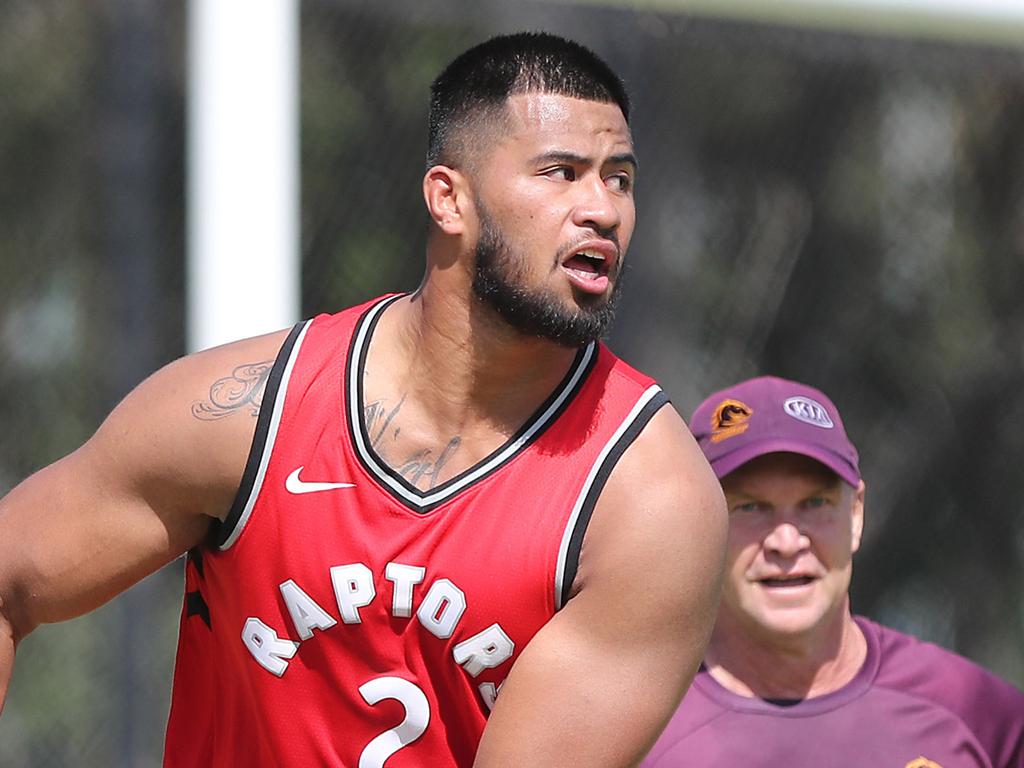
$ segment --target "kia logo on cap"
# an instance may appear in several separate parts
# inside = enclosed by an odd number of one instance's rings
[[[810,398],[799,396],[788,398],[783,404],[783,409],[790,416],[800,421],[822,428],[829,429],[833,428],[834,424],[826,410],[821,404]]]

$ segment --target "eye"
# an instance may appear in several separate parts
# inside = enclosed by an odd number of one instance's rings
[[[815,495],[807,498],[801,502],[799,514],[805,522],[815,524],[825,524],[833,519],[833,513],[836,508],[834,501],[826,496]]]
[[[556,180],[567,181],[574,181],[576,178],[575,170],[569,166],[557,166],[544,171],[544,175]]]
[[[760,511],[765,507],[760,502],[754,501],[753,501],[733,505],[730,511],[733,513],[744,514],[753,514]]]
[[[615,192],[626,193],[632,190],[633,184],[632,178],[627,173],[618,173],[610,176],[605,179],[606,185]]]

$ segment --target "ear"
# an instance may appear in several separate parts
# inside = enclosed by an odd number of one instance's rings
[[[445,235],[461,235],[465,230],[464,208],[468,200],[465,187],[465,177],[458,171],[445,165],[435,165],[426,172],[423,181],[423,194],[429,216]]]
[[[857,552],[861,542],[864,524],[864,504],[866,488],[864,481],[862,479],[854,491],[855,494],[852,507],[852,545],[851,552]]]

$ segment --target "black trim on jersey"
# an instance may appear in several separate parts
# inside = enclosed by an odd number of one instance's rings
[[[364,421],[363,374],[370,341],[381,316],[389,305],[400,299],[404,295],[395,295],[374,304],[366,309],[354,326],[350,341],[343,377],[343,413],[353,452],[368,474],[374,477],[378,476],[374,469],[365,459],[360,450],[354,430],[357,425],[365,445],[372,451]],[[355,400],[356,410],[360,412],[352,415],[351,367],[357,358],[357,390]],[[357,344],[361,330],[367,321],[367,315],[379,308],[368,327],[366,341],[357,356]],[[382,483],[381,486],[391,494],[391,489]],[[399,499],[403,504],[406,500]]]
[[[208,605],[202,595],[200,591],[190,591],[185,594],[186,618],[194,616],[199,616],[204,622],[209,629],[212,629],[210,613]]]
[[[471,487],[495,473],[528,448],[555,423],[573,401],[588,379],[599,358],[600,346],[595,341],[579,349],[568,371],[556,388],[513,435],[485,458],[443,483],[424,492],[415,487],[374,453],[364,419],[363,373],[370,343],[378,322],[389,304],[405,296],[405,294],[390,297],[368,308],[355,326],[351,340],[345,374],[345,415],[354,453],[369,475],[379,478],[382,472],[400,485],[410,494],[420,499],[439,494],[443,497],[429,503],[417,503],[399,494],[385,482],[380,483],[381,487],[402,505],[419,514],[425,514],[450,500],[459,492],[445,492],[477,471],[534,428],[542,415],[560,397],[564,396],[563,402],[541,427],[517,450],[479,476],[465,488]],[[359,412],[353,416],[350,406],[352,402],[349,390],[353,363],[357,365],[357,389],[355,402]],[[363,444],[378,465],[379,469],[369,462],[360,449],[353,431],[358,426]],[[356,359],[356,345],[368,314],[379,308],[365,330],[364,341]],[[585,368],[580,368],[592,346],[593,350]],[[568,384],[578,375],[578,380],[572,390],[567,391]]]
[[[660,390],[643,408],[631,424],[622,434],[602,462],[587,493],[571,534],[565,561],[560,606],[564,607],[568,601],[578,569],[580,554],[585,533],[597,502],[610,474],[625,451],[635,440],[658,410],[669,402],[668,396]]]
[[[197,546],[190,549],[186,552],[186,568],[188,564],[192,564],[197,572],[200,578],[204,578],[204,568],[202,548]]]
[[[262,398],[255,431],[242,479],[227,517],[222,523],[216,522],[212,525],[209,540],[210,546],[220,547],[229,539],[246,507],[254,486],[267,439],[276,400],[284,372],[297,339],[306,323],[301,321],[293,327],[279,351],[267,380]]]

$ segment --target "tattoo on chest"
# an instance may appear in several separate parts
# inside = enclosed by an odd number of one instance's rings
[[[397,405],[388,412],[382,400],[374,401],[364,407],[364,422],[370,441],[371,447],[378,452],[382,449],[385,437],[389,430],[390,425],[401,409],[405,401],[404,394]],[[391,434],[387,435],[392,441],[397,439],[401,428],[396,426]]]
[[[401,427],[395,425],[395,421],[405,402],[404,394],[397,404],[389,410],[382,400],[375,401],[364,406],[364,421],[371,447],[378,456],[401,476],[415,486],[422,490],[431,489],[437,485],[444,467],[461,444],[461,436],[453,436],[439,453],[429,448],[416,451],[402,460],[395,460],[394,454],[401,452],[395,446],[401,432]]]
[[[246,411],[254,418],[258,416],[267,380],[273,365],[273,360],[249,363],[236,367],[229,376],[218,379],[211,384],[207,400],[192,402],[191,411],[194,418],[201,420],[216,420],[237,412]]]
[[[436,486],[441,476],[442,469],[459,446],[461,441],[460,437],[456,436],[450,439],[442,451],[434,458],[432,449],[426,449],[416,452],[406,461],[401,466],[395,467],[399,474],[415,486],[423,489],[422,483],[426,483],[425,488],[430,489]]]

